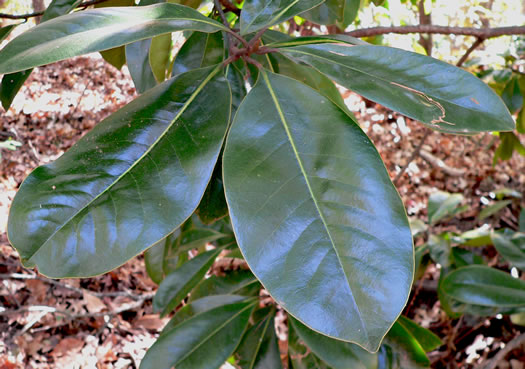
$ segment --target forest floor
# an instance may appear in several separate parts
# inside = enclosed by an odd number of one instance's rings
[[[9,206],[21,182],[36,167],[56,159],[99,121],[131,100],[136,95],[129,75],[110,66],[97,56],[86,56],[35,69],[9,111],[0,115],[0,142],[11,137],[23,144],[16,151],[0,150],[0,369],[23,368],[138,368],[141,359],[167,321],[152,313],[151,298],[157,286],[146,275],[142,255],[110,273],[94,278],[53,281],[22,267],[17,254],[7,241],[6,226]],[[520,204],[519,198],[496,215],[482,221],[478,219],[479,211],[492,200],[492,192],[503,187],[525,193],[525,158],[515,155],[509,161],[492,164],[494,151],[500,139],[490,133],[469,137],[448,135],[432,132],[397,184],[410,218],[425,221],[428,196],[438,190],[464,194],[468,210],[451,220],[432,228],[432,232],[470,230],[485,224],[494,229],[517,227]],[[441,310],[435,292],[435,283],[440,274],[436,266],[431,264],[405,311],[406,315],[433,331],[442,338],[444,345],[429,355],[435,368],[474,368],[485,363],[506,343],[525,329],[511,323],[507,317],[490,319],[470,316],[455,320],[447,318]],[[352,93],[343,92],[346,101],[355,114],[363,129],[377,146],[393,179],[406,164],[428,128],[391,112]],[[524,369],[525,353],[523,345],[512,352],[498,365],[500,369]],[[501,263],[490,246],[483,251],[491,266]],[[425,238],[416,238],[416,245],[423,243]]]

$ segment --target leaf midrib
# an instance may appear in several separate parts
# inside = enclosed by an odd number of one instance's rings
[[[312,57],[325,60],[332,64],[336,64],[349,69],[355,72],[366,75],[373,78],[380,80],[386,83],[391,84],[391,82],[383,78],[355,68],[332,60],[315,54],[293,49],[287,52],[295,52],[301,54],[307,55]],[[469,107],[465,107],[457,104],[449,100],[446,100],[440,97],[436,97],[435,95],[421,91],[419,91],[427,96],[432,98],[438,101],[445,101],[450,104],[457,108],[470,111],[471,112],[487,114],[492,116],[491,111],[480,110],[476,110]],[[309,65],[313,68],[324,74],[320,69],[312,65]],[[366,46],[364,45],[354,45],[357,46]],[[286,53],[286,49],[282,51]],[[406,85],[398,84],[404,86]]]
[[[262,68],[261,72],[265,81],[286,133],[293,150],[294,154],[306,183],[311,198],[315,205],[317,211],[330,240],[330,242],[334,251],[348,286],[351,292],[352,299],[355,305],[363,331],[369,342],[368,332],[364,324],[364,321],[357,302],[353,293],[352,288],[345,270],[341,262],[340,256],[336,247],[327,223],[321,210],[313,191],[303,164],[290,131],[285,117],[274,90],[268,78],[266,71]]]
[[[108,191],[115,185],[146,157],[166,135],[171,129],[175,123],[185,111],[210,80],[216,75],[222,66],[220,63],[203,81],[192,94],[188,100],[186,101],[177,114],[163,132],[137,160],[127,169],[102,191],[91,200],[84,205],[51,234],[32,255],[27,258],[29,260],[41,249],[59,232],[77,216],[92,204],[99,198]]]

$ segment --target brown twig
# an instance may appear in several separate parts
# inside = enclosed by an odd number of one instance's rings
[[[228,0],[220,0],[220,4],[222,4],[227,12],[231,12],[237,15],[241,14],[240,13],[240,9],[238,8],[232,3]]]
[[[477,48],[483,43],[485,39],[480,37],[479,36],[476,40],[465,53],[456,64],[457,67],[461,67],[468,58],[473,51]]]
[[[36,12],[25,14],[18,15],[14,14],[0,13],[0,18],[6,19],[10,19],[15,20],[24,19],[26,20],[30,18],[42,16],[44,13],[44,11],[39,11],[41,12]],[[90,0],[92,1],[87,1],[78,5],[77,8],[82,8],[84,9],[89,6],[94,5],[108,1],[109,0]]]
[[[497,365],[503,361],[508,353],[517,348],[521,345],[525,343],[525,332],[514,338],[509,342],[481,369],[494,369]]]
[[[378,27],[364,28],[344,33],[354,37],[368,37],[392,33],[401,34],[419,34],[423,33],[430,34],[449,34],[471,36],[479,38],[486,39],[508,35],[521,35],[525,34],[525,26],[498,27],[494,28],[455,27],[431,25],[418,25],[414,26],[404,26]]]

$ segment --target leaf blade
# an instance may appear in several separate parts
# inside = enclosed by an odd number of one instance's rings
[[[101,51],[113,48],[166,33],[187,29],[197,30],[203,32],[215,32],[226,29],[223,25],[209,18],[190,8],[175,4],[163,3],[154,5],[139,7],[118,7],[88,10],[66,15],[41,24],[24,33],[16,38],[0,51],[0,74],[11,73],[54,62],[87,53]]]
[[[397,318],[407,298],[413,275],[413,248],[407,219],[397,194],[377,153],[364,134],[348,116],[316,91],[292,79],[266,72],[260,81],[250,92],[239,109],[229,134],[223,158],[223,177],[231,219],[240,248],[251,269],[273,297],[290,313],[308,326],[329,336],[359,344],[370,350],[377,350],[382,337]],[[366,244],[371,250],[380,247],[396,260],[396,275],[386,276],[385,263],[391,263],[392,259],[377,262],[367,258],[359,249]],[[370,235],[365,224],[356,218],[357,213],[374,221],[385,233]],[[369,172],[351,177],[349,168],[363,168],[362,164],[350,164],[353,160],[367,160]],[[388,295],[388,308],[379,312],[370,305],[375,298],[382,300]],[[385,203],[376,205],[366,188],[372,188]],[[361,285],[377,286],[375,297],[361,289]],[[333,297],[329,291],[336,286],[345,288]],[[396,292],[384,287],[387,280],[397,286]],[[398,240],[399,245],[391,246],[386,233]],[[324,261],[320,264],[308,255],[316,255]],[[355,250],[345,242],[354,238]],[[357,265],[368,265],[368,270],[353,268]],[[306,131],[315,133],[313,138],[304,136]],[[367,186],[359,180],[367,177]],[[334,123],[327,129],[327,120]],[[365,209],[375,209],[368,214]],[[308,267],[298,267],[305,262]],[[338,253],[344,254],[344,262]]]
[[[27,178],[14,199],[8,224],[8,234],[12,244],[17,248],[24,262],[38,264],[42,274],[58,277],[95,275],[113,269],[169,234],[191,215],[197,206],[210,178],[222,145],[229,118],[231,98],[228,85],[219,72],[219,66],[192,71],[163,84],[138,98],[97,126],[54,163],[38,168]],[[214,115],[202,114],[202,106],[214,110]],[[165,152],[173,153],[173,158],[166,157]],[[210,99],[213,103],[205,105],[205,99]]]
[[[435,59],[406,51],[383,46],[359,45],[350,47],[326,44],[281,48],[282,52],[296,60],[307,64],[317,69],[341,85],[385,106],[426,124],[431,128],[446,132],[463,134],[486,131],[506,131],[513,130],[515,126],[514,121],[501,99],[484,83],[465,71]]]

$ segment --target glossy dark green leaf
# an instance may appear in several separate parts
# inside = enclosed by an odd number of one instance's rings
[[[237,363],[241,369],[278,369],[282,368],[282,364],[280,356],[279,348],[275,331],[274,319],[271,315],[260,321],[246,332],[236,352],[239,359]]]
[[[289,59],[283,56],[277,54],[271,57],[275,62],[274,72],[293,78],[311,87],[328,98],[340,108],[355,119],[353,115],[346,106],[340,92],[332,81],[321,73],[312,68],[294,63]]]
[[[162,330],[161,335],[162,335],[170,331],[175,327],[185,321],[194,316],[221,306],[240,302],[244,302],[248,300],[246,296],[234,295],[213,295],[211,296],[207,296],[194,301],[190,302],[179,309],[168,323]]]
[[[462,194],[451,194],[447,192],[441,191],[436,191],[429,196],[427,209],[428,215],[428,220],[431,225],[436,223],[444,219],[452,217],[457,214],[463,210],[459,205],[463,202],[464,198]]]
[[[322,3],[325,0],[245,0],[240,17],[240,30],[242,35],[246,35],[287,20],[292,17],[308,10]]]
[[[405,321],[403,321],[403,317],[400,317],[389,332],[387,336],[390,344],[396,348],[398,347],[408,354],[409,358],[414,362],[425,367],[430,367],[430,361],[427,356],[425,351],[418,340],[407,327]]]
[[[221,32],[213,33],[209,34],[200,32],[194,32],[185,42],[176,55],[172,70],[172,76],[194,69],[217,64],[222,62],[224,55],[223,40],[223,36]]]
[[[479,305],[489,307],[525,307],[525,281],[514,278],[509,274],[486,266],[473,265],[457,269],[445,276],[442,285],[443,292],[453,298],[464,303],[474,305]]]
[[[428,250],[428,244],[421,245],[423,246],[416,247],[415,252],[415,280],[422,278],[428,266],[431,262]]]
[[[501,99],[484,83],[466,71],[432,58],[403,50],[381,46],[361,45],[349,47],[344,45],[324,44],[281,48],[281,52],[300,62],[305,63],[317,69],[341,85],[385,106],[426,124],[432,128],[451,133],[472,133],[484,131],[511,131],[515,126],[513,119]]]
[[[41,23],[57,17],[68,13],[75,9],[81,2],[81,0],[53,0],[47,8],[44,14],[41,19]]]
[[[362,348],[354,344],[333,339],[318,333],[310,329],[292,317],[289,317],[294,329],[299,337],[313,352],[318,357],[334,369],[345,369],[349,368],[356,369],[367,369],[377,367],[377,355],[369,353]]]
[[[91,276],[108,271],[122,264],[173,231],[190,216],[198,205],[210,178],[222,145],[229,119],[231,99],[228,84],[220,72],[220,67],[196,70],[182,75],[149,91],[99,124],[55,162],[38,168],[26,178],[12,204],[8,226],[8,232],[11,243],[18,251],[25,265],[31,266],[37,264],[40,272],[51,277]]]
[[[12,103],[16,95],[25,82],[32,72],[33,69],[30,69],[22,71],[9,74],[5,74],[2,78],[0,85],[0,100],[4,109],[8,110]]]
[[[144,253],[144,257],[145,261],[146,271],[148,275],[156,284],[160,284],[164,277],[164,273],[163,269],[165,248],[165,240],[163,239],[151,247]]]
[[[255,305],[255,301],[247,301],[224,305],[215,308],[193,316],[168,331],[164,332],[148,351],[141,363],[140,368],[145,369],[170,369],[174,366],[178,369],[218,369],[230,356],[238,345],[247,326],[252,311]]]
[[[88,10],[74,13],[43,23],[33,28],[14,39],[0,51],[0,74],[11,73],[69,58],[75,56],[109,49],[162,34],[182,30],[197,30],[203,32],[214,32],[225,29],[224,25],[204,16],[197,11],[181,5],[164,3],[155,5],[140,7],[120,7]]]
[[[519,231],[525,233],[525,207],[523,208],[522,208],[520,213],[519,220]]]
[[[125,46],[121,46],[119,47],[103,51],[100,52],[101,56],[110,64],[116,68],[120,70],[126,62]],[[95,8],[116,7],[131,6],[135,5],[135,0],[109,0],[94,5]]]
[[[508,232],[498,233],[494,232],[492,235],[492,240],[494,245],[497,250],[503,257],[506,260],[513,266],[525,271],[525,233],[514,233],[507,231]]]
[[[153,300],[153,309],[157,312],[161,312],[161,317],[172,311],[204,277],[222,249],[217,249],[202,253],[191,259],[165,277],[161,283]]]
[[[353,22],[358,13],[361,1],[359,0],[326,0],[325,2],[302,15],[305,18],[317,24],[326,25],[336,25],[343,30]]]
[[[151,69],[156,79],[159,83],[164,81],[167,76],[167,72],[169,68],[170,60],[170,56],[172,44],[172,40],[171,33],[153,37],[151,43],[149,50],[149,58]]]
[[[136,89],[138,93],[142,93],[152,88],[157,85],[157,83],[149,62],[149,51],[151,44],[151,39],[145,39],[129,44],[125,46],[126,59],[129,71]]]
[[[197,213],[199,217],[204,224],[211,224],[224,217],[228,214],[228,209],[224,193],[222,177],[222,161],[219,160],[210,181],[197,210]]]
[[[436,349],[442,345],[441,339],[431,331],[419,325],[413,321],[401,315],[397,322],[400,325],[416,339],[421,347],[425,352],[429,352]]]
[[[189,300],[192,301],[211,295],[218,295],[231,294],[248,296],[257,294],[260,289],[260,285],[254,275],[250,271],[242,270],[230,272],[223,277],[215,276],[202,280],[192,292]]]
[[[413,276],[413,246],[407,218],[399,197],[374,146],[354,121],[333,103],[309,87],[287,77],[265,72],[241,105],[231,128],[223,157],[224,184],[232,222],[239,245],[251,269],[278,303],[304,324],[326,335],[359,344],[370,350],[377,350],[384,335],[397,318],[407,299]]]
[[[512,200],[501,200],[503,201],[498,201],[488,206],[484,207],[481,211],[478,216],[479,220],[483,220],[497,213],[512,203]]]

